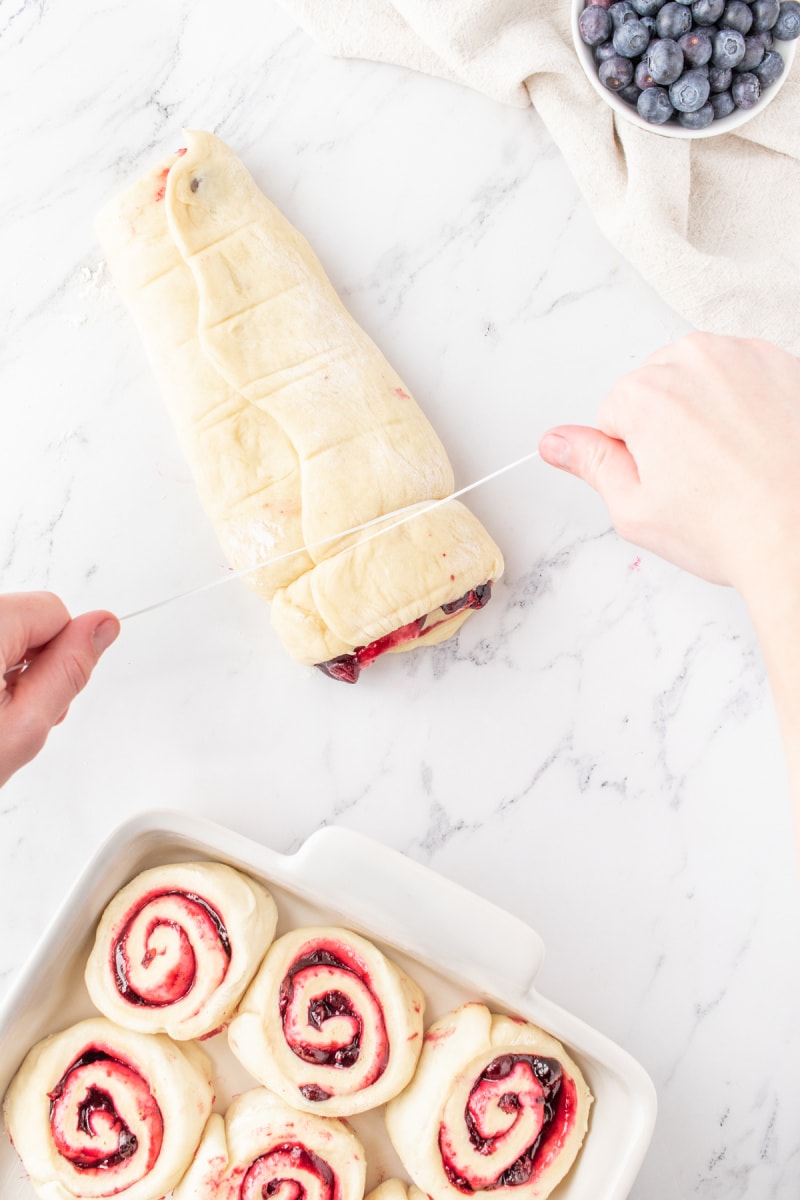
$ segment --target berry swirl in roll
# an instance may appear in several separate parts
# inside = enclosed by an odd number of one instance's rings
[[[86,984],[93,1002],[106,1016],[129,1028],[144,1032],[165,1032],[178,1041],[210,1036],[228,1021],[273,939],[277,917],[276,907],[269,893],[259,884],[227,866],[213,863],[190,863],[154,868],[139,875],[114,897],[101,918],[86,970]]]
[[[228,1029],[229,1041],[235,1055],[259,1081],[295,1107],[324,1116],[351,1115],[378,1106],[401,1090],[412,1076],[421,1049],[424,1000],[419,986],[366,939],[341,928],[316,927],[294,931],[275,941]]]
[[[174,1192],[174,1200],[261,1200],[268,1197],[278,1200],[363,1200],[366,1167],[363,1147],[345,1122],[299,1113],[270,1092],[259,1088],[236,1097],[224,1117],[212,1115],[192,1165]]]
[[[436,1022],[427,1032],[417,1071],[409,1087],[387,1106],[386,1123],[390,1138],[415,1184],[435,1200],[457,1200],[477,1194],[491,1193],[492,1200],[544,1200],[571,1168],[585,1136],[592,1099],[581,1072],[559,1042],[529,1022],[491,1013],[484,1005],[468,1004]]]
[[[127,1200],[158,1200],[179,1181],[192,1159],[211,1110],[213,1090],[206,1056],[194,1046],[181,1050],[163,1035],[149,1036],[122,1029],[99,1017],[80,1023],[41,1041],[29,1052],[9,1088],[3,1105],[6,1127],[37,1194],[48,1200],[85,1200],[112,1196]]]

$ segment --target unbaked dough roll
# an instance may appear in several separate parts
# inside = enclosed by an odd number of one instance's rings
[[[374,1108],[398,1093],[413,1075],[422,1043],[424,999],[420,987],[365,938],[337,927],[311,927],[290,932],[275,942],[228,1029],[230,1048],[253,1076],[297,1108],[326,1116],[348,1116]]]
[[[265,598],[282,597],[272,618],[292,657],[350,681],[385,650],[398,650],[450,636],[470,612],[484,604],[503,568],[501,553],[477,520],[461,505],[449,505],[420,519],[416,537],[399,531],[366,542],[367,534],[338,537],[343,531],[410,506],[423,506],[453,492],[453,474],[443,446],[404,384],[342,304],[309,245],[262,193],[235,154],[211,133],[188,132],[186,150],[169,158],[110,203],[98,217],[98,231],[111,271],[139,327],[206,507],[232,565],[239,570],[290,551],[299,552],[246,578]],[[353,575],[370,580],[366,594],[353,587]],[[316,574],[326,564],[324,583]]]
[[[272,1196],[277,1200],[363,1200],[366,1167],[364,1150],[354,1133],[344,1122],[305,1114],[293,1109],[267,1090],[258,1088],[234,1098],[224,1118],[216,1114],[211,1117],[191,1167],[174,1192],[174,1200],[259,1200]]]
[[[38,1195],[48,1200],[73,1200],[114,1196],[124,1200],[158,1200],[179,1181],[191,1161],[212,1108],[213,1092],[207,1058],[195,1045],[181,1049],[163,1035],[149,1036],[122,1029],[102,1018],[91,1018],[45,1039],[31,1049],[5,1095],[4,1114],[7,1130]]]
[[[389,1178],[368,1193],[364,1200],[426,1200],[425,1194],[413,1184],[408,1184],[404,1181],[397,1178]]]
[[[124,887],[110,902],[101,918],[85,974],[88,991],[97,1008],[108,1017],[129,1028],[145,1032],[165,1032],[179,1041],[208,1036],[226,1024],[261,962],[273,938],[277,920],[276,905],[266,888],[230,867],[212,862],[174,864],[146,870]]]
[[[491,1013],[485,1006],[471,1002],[434,1023],[426,1033],[416,1075],[404,1092],[387,1106],[386,1123],[390,1137],[412,1180],[435,1200],[459,1200],[476,1192],[483,1200],[543,1200],[561,1180],[574,1162],[586,1132],[592,1099],[580,1070],[558,1041],[529,1022]]]

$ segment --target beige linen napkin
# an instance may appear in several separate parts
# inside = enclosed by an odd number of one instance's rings
[[[561,150],[605,235],[678,312],[698,328],[732,334],[766,337],[800,354],[800,61],[796,62],[777,97],[737,133],[692,140],[667,138],[619,118],[595,94],[578,64],[570,33],[570,0],[283,0],[286,6],[329,54],[396,63],[469,86],[517,107],[532,103]]]

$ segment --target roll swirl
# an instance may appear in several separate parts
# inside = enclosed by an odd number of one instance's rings
[[[469,1003],[433,1024],[426,1034],[417,1072],[409,1087],[387,1106],[386,1123],[390,1138],[415,1184],[435,1200],[463,1200],[464,1196],[487,1194],[486,1200],[501,1200],[504,1193],[516,1200],[542,1200],[560,1182],[576,1158],[586,1132],[592,1098],[579,1068],[557,1040],[529,1022],[491,1013],[484,1005]]]
[[[260,963],[274,935],[277,913],[271,895],[259,884],[227,866],[214,863],[190,863],[154,868],[140,874],[113,898],[101,918],[86,970],[86,984],[94,1004],[109,1018],[129,1028],[144,1032],[165,1032],[178,1041],[211,1035],[227,1022]]]
[[[263,1196],[281,1200],[362,1200],[366,1175],[365,1151],[353,1132],[344,1122],[298,1112],[266,1089],[258,1088],[236,1097],[224,1117],[212,1115],[190,1169],[174,1192],[174,1200],[262,1200]]]
[[[338,927],[314,927],[294,931],[275,941],[228,1029],[230,1048],[256,1079],[299,1109],[327,1116],[351,1115],[379,1105],[401,1090],[412,1076],[422,1044],[424,999],[420,987],[366,939]]]
[[[148,1036],[119,1028],[103,1018],[91,1018],[45,1039],[31,1049],[10,1086],[3,1105],[7,1130],[38,1194],[48,1200],[81,1200],[117,1196],[125,1200],[157,1200],[179,1181],[193,1157],[213,1104],[213,1090],[207,1057],[194,1045],[183,1051],[163,1035]]]

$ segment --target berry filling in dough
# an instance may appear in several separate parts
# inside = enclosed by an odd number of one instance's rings
[[[459,623],[469,611],[484,607],[491,597],[491,581],[473,589],[456,601],[442,604],[436,612],[427,614],[364,647],[359,647],[351,654],[342,655],[323,663],[316,664],[319,669],[333,678],[351,683],[356,682],[363,668],[385,653],[409,648],[409,644],[437,631],[445,630],[457,614],[462,614]]]
[[[451,636],[471,613],[484,606],[504,567],[499,549],[469,510],[454,500],[399,526],[390,513],[425,507],[453,493],[453,471],[440,440],[396,373],[343,306],[309,245],[262,193],[233,151],[209,132],[188,132],[186,149],[157,166],[104,208],[97,229],[113,276],[138,325],[206,509],[232,566],[241,571],[282,555],[290,555],[244,577],[271,605],[271,620],[290,656],[349,683],[382,654],[437,643]],[[370,521],[379,522],[361,533],[340,537],[343,531]]]
[[[386,1124],[392,1142],[415,1184],[435,1200],[462,1200],[475,1194],[500,1200],[508,1189],[509,1200],[544,1200],[569,1171],[584,1140],[592,1098],[580,1070],[558,1041],[529,1022],[491,1013],[485,1006],[472,1002],[436,1022],[427,1032],[417,1071],[410,1085],[387,1106]]]
[[[210,1036],[227,1023],[261,962],[275,932],[278,911],[266,888],[228,866],[202,862],[169,865],[144,871],[120,891],[108,905],[100,921],[86,971],[86,984],[94,1004],[108,1017],[129,1028],[145,1032],[165,1032],[178,1041]]]
[[[232,1051],[258,1080],[296,1108],[326,1116],[352,1115],[380,1105],[400,1091],[412,1076],[421,1049],[424,1001],[420,988],[366,939],[340,928],[319,927],[296,930],[275,941],[228,1030]]]
[[[264,1089],[254,1089],[234,1098],[224,1118],[214,1113],[209,1121],[191,1167],[174,1192],[174,1200],[265,1200],[268,1196],[281,1200],[363,1200],[366,1171],[365,1151],[353,1132],[344,1122],[298,1112]]]
[[[146,1035],[123,1029],[102,1018],[91,1018],[45,1039],[30,1050],[8,1090],[3,1107],[6,1128],[38,1195],[47,1200],[80,1200],[116,1196],[123,1200],[160,1200],[182,1177],[195,1153],[212,1106],[214,1096],[208,1060],[197,1046],[180,1048],[163,1035]]]

